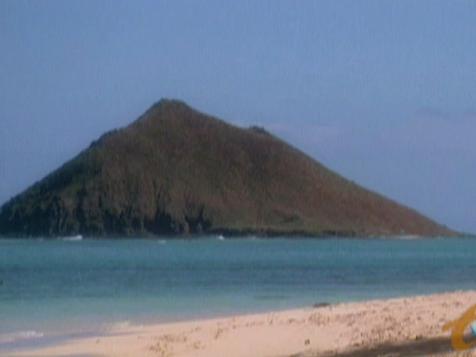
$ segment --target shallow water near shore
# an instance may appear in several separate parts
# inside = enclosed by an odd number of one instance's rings
[[[353,301],[469,289],[476,289],[476,240],[457,238],[421,239],[406,240],[396,239],[255,239],[223,239],[219,236],[198,239],[180,240],[149,239],[107,240],[82,239],[66,240],[0,240],[0,350],[70,335],[107,332],[112,325],[133,323],[137,324],[219,316],[238,313],[249,313],[308,306],[315,303]]]

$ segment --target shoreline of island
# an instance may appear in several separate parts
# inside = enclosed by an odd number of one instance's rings
[[[443,324],[456,319],[476,302],[476,290],[470,290],[419,296],[322,305],[317,304],[313,307],[264,313],[239,315],[217,318],[145,325],[116,324],[110,327],[106,334],[74,338],[48,345],[20,349],[8,355],[14,357],[50,356],[54,357],[79,356],[163,356],[228,356],[232,357],[251,356],[345,356],[372,355],[371,351],[377,351],[381,354],[404,350],[410,355],[409,351],[419,349],[422,354],[452,355],[450,332],[443,330]]]
[[[303,240],[339,240],[343,239],[358,240],[417,240],[424,239],[428,240],[435,239],[476,239],[476,233],[460,232],[450,235],[429,235],[407,234],[359,234],[354,232],[312,233],[300,231],[287,231],[283,232],[275,231],[259,231],[247,230],[245,231],[222,230],[198,234],[183,234],[161,235],[118,235],[114,234],[102,235],[77,234],[62,236],[28,236],[11,234],[9,235],[0,234],[0,240],[10,241],[15,240],[51,241],[58,240],[70,241],[93,240],[129,240],[133,239],[171,241],[182,240],[202,240],[215,238],[221,240],[243,240],[250,239],[273,240],[280,239]]]

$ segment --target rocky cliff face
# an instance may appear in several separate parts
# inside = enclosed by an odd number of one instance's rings
[[[61,236],[78,234],[100,236],[165,235],[204,233],[242,233],[329,235],[393,235],[397,234],[447,235],[453,232],[412,210],[352,183],[261,128],[239,128],[197,111],[179,101],[161,100],[128,127],[107,133],[70,161],[3,206],[0,212],[0,233],[7,236]]]

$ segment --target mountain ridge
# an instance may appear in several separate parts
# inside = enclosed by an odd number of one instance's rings
[[[0,234],[7,236],[59,236],[81,234],[87,236],[133,236],[207,234],[228,234],[297,235],[324,236],[455,235],[453,231],[425,217],[414,210],[360,186],[332,171],[311,157],[260,127],[240,128],[192,108],[182,101],[161,99],[128,126],[106,132],[75,157],[0,207]]]

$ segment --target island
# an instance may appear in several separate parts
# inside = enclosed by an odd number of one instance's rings
[[[295,236],[423,236],[456,235],[454,231],[397,202],[364,188],[334,172],[306,154],[260,127],[241,128],[201,112],[178,100],[162,99],[128,126],[106,133],[71,160],[3,205],[0,210],[0,235],[8,237],[48,237],[76,235],[102,237],[192,236],[214,234],[232,235]]]

